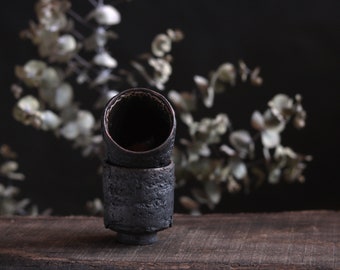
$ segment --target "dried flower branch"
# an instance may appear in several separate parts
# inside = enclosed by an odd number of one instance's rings
[[[90,1],[94,8],[84,19],[71,9],[71,2],[67,0],[39,0],[36,6],[37,22],[30,22],[29,28],[21,33],[21,37],[30,39],[37,48],[41,59],[31,60],[22,66],[16,66],[15,73],[21,84],[12,85],[12,92],[18,100],[13,111],[16,120],[39,129],[53,132],[57,135],[73,142],[74,146],[81,148],[84,155],[93,155],[101,156],[101,147],[102,139],[98,130],[100,119],[96,118],[95,110],[101,110],[108,100],[128,86],[135,87],[145,83],[163,92],[176,108],[179,118],[187,129],[188,136],[179,139],[173,155],[176,165],[177,187],[194,186],[187,194],[180,198],[180,203],[193,214],[199,214],[201,205],[206,205],[212,210],[220,201],[225,190],[231,193],[242,191],[248,192],[264,182],[277,183],[281,180],[289,182],[304,180],[302,173],[311,157],[295,153],[292,149],[281,145],[281,133],[291,120],[297,129],[305,126],[306,113],[302,106],[300,94],[294,99],[283,94],[278,94],[269,101],[267,110],[262,113],[255,111],[251,117],[251,125],[255,131],[231,130],[231,121],[226,113],[222,112],[213,117],[196,118],[195,110],[203,105],[208,109],[213,107],[216,95],[226,94],[227,89],[235,87],[240,83],[247,83],[258,88],[263,83],[259,66],[251,70],[241,59],[237,65],[227,62],[223,63],[207,76],[196,75],[192,78],[196,87],[190,92],[167,89],[166,85],[173,71],[172,64],[173,58],[171,53],[175,45],[185,37],[180,30],[169,29],[164,33],[157,34],[151,43],[150,51],[131,61],[131,69],[120,69],[118,61],[107,48],[108,43],[118,38],[118,34],[109,29],[121,22],[121,15],[114,6],[98,1]],[[83,108],[84,104],[78,102],[74,90],[78,84],[86,84],[90,91],[95,90],[99,96],[91,108]],[[87,204],[92,214],[102,213],[102,204],[98,198]],[[83,33],[76,28],[78,24],[85,25],[92,33]]]
[[[38,208],[36,205],[32,205],[30,200],[26,198],[18,200],[17,198],[20,192],[20,188],[16,186],[15,182],[19,181],[23,181],[25,178],[24,174],[18,171],[19,165],[17,161],[16,162],[17,155],[8,145],[4,144],[0,146],[0,215],[38,215]]]

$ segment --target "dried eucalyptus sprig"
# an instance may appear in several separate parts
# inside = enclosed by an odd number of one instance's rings
[[[151,47],[151,53],[147,53],[140,57],[148,65],[144,65],[137,61],[132,61],[131,64],[140,74],[150,86],[155,87],[159,90],[165,90],[165,85],[168,81],[172,73],[172,68],[171,64],[172,60],[172,56],[170,54],[172,47],[172,43],[179,42],[184,38],[183,33],[179,30],[168,29],[166,33],[162,33],[157,35],[152,42]],[[145,66],[151,67],[152,71],[150,75]]]
[[[153,86],[163,89],[171,73],[171,43],[180,41],[183,37],[182,33],[178,30],[168,30],[166,34],[159,34],[152,43],[153,56],[144,59],[148,67],[144,68],[142,63],[132,61],[132,66],[138,69],[126,70],[118,69],[118,62],[107,49],[108,40],[118,38],[117,34],[108,28],[119,23],[121,19],[120,14],[113,6],[98,2],[93,10],[84,19],[71,9],[71,3],[66,0],[39,0],[36,5],[37,22],[30,22],[30,28],[21,32],[21,37],[30,39],[37,47],[41,60],[31,59],[25,65],[15,67],[15,73],[21,83],[12,85],[12,92],[18,100],[13,112],[15,119],[26,125],[30,125],[40,129],[53,132],[57,135],[74,142],[74,146],[82,148],[84,155],[100,155],[102,141],[98,131],[100,119],[95,119],[96,110],[102,109],[109,99],[118,93],[117,86],[123,82],[133,87],[138,86],[137,77],[138,72]],[[86,83],[89,90],[93,88],[97,91],[98,97],[92,108],[84,109],[84,105],[78,102],[74,93],[77,86],[71,82],[74,77],[78,84]],[[79,24],[85,25],[91,31],[88,36],[79,32],[75,27]],[[151,68],[153,75],[148,75],[146,70]]]
[[[191,190],[191,197],[185,195],[180,201],[184,207],[196,214],[200,212],[197,205],[206,204],[212,210],[219,202],[225,188],[231,193],[240,191],[242,188],[247,192],[263,183],[266,178],[268,183],[275,184],[282,180],[288,182],[304,182],[303,172],[306,167],[306,162],[311,161],[312,157],[296,153],[290,148],[281,145],[281,133],[292,118],[295,128],[304,128],[306,115],[301,103],[301,96],[297,94],[295,101],[284,94],[278,94],[268,103],[269,107],[263,115],[256,110],[251,117],[252,127],[260,133],[252,135],[245,130],[228,131],[229,121],[227,115],[220,114],[214,119],[205,118],[198,122],[193,121],[190,113],[184,112],[181,98],[175,102],[182,113],[182,118],[189,128],[190,139],[180,139],[183,150],[176,150],[175,155],[177,182],[182,186],[190,182],[200,183]],[[256,156],[256,148],[262,148],[262,156]],[[228,138],[229,143],[223,137]]]
[[[87,16],[87,20],[93,20],[99,24],[93,31],[94,33],[88,38],[79,41],[79,34],[74,26],[75,22],[68,14],[75,14],[71,9],[71,3],[66,0],[61,1],[53,0],[39,0],[36,5],[36,11],[38,22],[30,22],[30,28],[21,33],[22,38],[29,38],[37,47],[41,59],[28,61],[25,65],[16,67],[15,72],[22,85],[13,85],[12,90],[15,95],[19,99],[14,109],[14,118],[26,125],[31,125],[39,129],[52,131],[57,135],[74,142],[75,146],[82,147],[84,154],[96,153],[100,151],[101,140],[94,134],[98,125],[93,113],[89,110],[81,109],[74,96],[74,88],[69,79],[76,76],[78,84],[90,80],[90,75],[86,73],[91,69],[95,74],[91,86],[101,86],[113,77],[109,73],[118,63],[104,50],[107,39],[113,37],[114,33],[106,30],[102,27],[119,23],[121,15],[112,6],[99,5]],[[104,86],[99,98],[103,104],[117,92],[108,91]],[[91,62],[84,59],[78,54],[85,50],[91,50],[95,48],[96,51]],[[29,90],[32,94],[21,96],[27,91],[24,87]]]
[[[8,145],[4,144],[0,146],[0,215],[38,215],[38,208],[36,205],[32,205],[30,199],[26,198],[22,199],[17,198],[20,192],[20,188],[16,186],[15,181],[23,181],[25,178],[24,174],[18,171],[19,167],[17,160],[16,162],[17,155]]]
[[[102,155],[102,139],[99,132],[99,114],[95,110],[101,110],[109,99],[125,88],[149,85],[157,89],[167,96],[176,109],[178,118],[184,123],[186,137],[181,138],[177,141],[173,156],[176,164],[177,187],[186,187],[187,193],[179,199],[180,203],[193,214],[200,214],[201,205],[206,205],[212,210],[220,202],[224,191],[232,193],[243,190],[247,193],[264,182],[277,183],[281,180],[291,182],[304,180],[302,173],[311,157],[296,153],[290,148],[281,145],[282,131],[291,120],[296,128],[304,128],[306,113],[301,104],[302,99],[299,94],[294,99],[283,94],[276,95],[268,104],[268,109],[262,113],[255,111],[251,117],[251,125],[255,131],[233,130],[230,119],[224,111],[213,117],[198,118],[195,109],[205,106],[209,115],[209,109],[213,107],[216,95],[227,94],[227,90],[242,82],[257,87],[263,84],[259,66],[251,70],[242,60],[236,65],[227,62],[223,63],[207,76],[196,75],[192,78],[196,88],[189,92],[167,89],[166,85],[172,75],[173,47],[185,37],[180,30],[169,29],[164,33],[157,34],[151,43],[150,51],[131,61],[131,68],[121,69],[117,60],[108,49],[108,43],[118,38],[118,34],[109,28],[121,22],[121,15],[115,7],[96,0],[89,1],[94,8],[84,19],[71,9],[71,2],[67,0],[39,0],[36,6],[37,22],[30,22],[30,27],[21,33],[21,37],[30,39],[37,48],[41,59],[32,59],[22,66],[17,66],[15,71],[20,83],[12,86],[13,95],[18,99],[13,112],[16,119],[26,125],[30,125],[42,130],[50,131],[72,142],[76,146],[81,148],[84,155]],[[95,90],[98,98],[89,109],[77,101],[76,90],[77,85],[84,84],[89,91]],[[86,204],[92,214],[102,214],[102,204],[98,198]],[[88,31],[77,30],[85,27]]]
[[[187,209],[195,214],[199,213],[200,205],[205,204],[212,210],[220,201],[223,191],[226,190],[231,193],[238,192],[243,189],[247,193],[253,188],[258,186],[266,180],[272,184],[277,183],[281,180],[292,182],[296,181],[303,182],[304,178],[302,174],[306,166],[306,162],[311,160],[311,156],[301,155],[289,148],[281,146],[281,133],[292,118],[295,127],[299,129],[305,127],[306,113],[302,106],[302,99],[301,95],[296,95],[295,100],[283,94],[277,94],[268,103],[268,108],[262,115],[259,111],[254,112],[251,118],[251,125],[258,133],[252,134],[245,130],[232,131],[230,121],[226,113],[220,113],[214,118],[203,118],[199,121],[194,120],[193,114],[200,101],[208,108],[213,107],[215,95],[225,93],[226,89],[235,86],[237,82],[249,82],[254,86],[261,86],[263,80],[259,74],[259,66],[252,70],[241,60],[237,67],[230,63],[221,64],[215,71],[211,72],[209,78],[197,75],[193,77],[197,90],[190,92],[178,92],[174,90],[169,91],[168,96],[176,108],[181,119],[188,129],[189,138],[181,138],[174,153],[176,164],[177,185],[182,187],[187,184],[197,187],[192,188],[189,194],[180,198],[180,203]],[[258,148],[262,148],[262,155],[259,156]]]

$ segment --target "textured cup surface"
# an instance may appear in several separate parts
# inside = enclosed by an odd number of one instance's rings
[[[104,214],[104,222],[106,227],[117,232],[118,241],[128,244],[150,244],[157,241],[157,232],[172,226],[172,222],[174,198],[174,165],[171,161],[171,155],[174,145],[176,125],[175,114],[169,102],[160,94],[151,90],[139,88],[124,91],[111,99],[105,107],[102,124],[102,131],[106,148],[106,155],[103,174]]]

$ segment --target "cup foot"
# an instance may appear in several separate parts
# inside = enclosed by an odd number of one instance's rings
[[[130,234],[119,232],[117,234],[117,241],[123,244],[136,245],[149,245],[154,243],[157,242],[158,238],[157,237],[157,232],[148,233],[140,234]]]

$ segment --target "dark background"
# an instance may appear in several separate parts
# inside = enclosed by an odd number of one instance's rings
[[[264,83],[263,87],[257,88],[241,85],[217,102],[218,109],[228,113],[236,129],[249,129],[249,118],[254,109],[264,110],[269,99],[280,92],[292,95],[301,92],[308,115],[307,127],[300,131],[289,129],[284,132],[283,143],[302,153],[308,153],[314,156],[313,162],[307,166],[305,184],[282,184],[273,186],[267,185],[248,195],[227,196],[216,210],[227,212],[250,211],[276,211],[306,209],[340,209],[339,140],[340,42],[340,4],[339,0],[285,1],[224,1],[136,0],[129,3],[116,4],[122,15],[122,23],[114,28],[120,35],[120,40],[113,43],[111,50],[122,66],[139,54],[148,51],[153,36],[170,28],[181,28],[187,37],[174,48],[174,73],[168,87],[180,90],[189,90],[194,87],[192,77],[196,74],[205,75],[227,60],[234,63],[243,58],[250,67],[261,66]],[[0,13],[0,120],[0,143],[8,143],[19,153],[21,170],[28,177],[21,185],[24,196],[28,196],[43,209],[49,207],[54,208],[54,214],[75,214],[86,213],[84,207],[86,201],[101,195],[101,180],[96,173],[99,161],[95,159],[83,159],[78,151],[74,151],[66,140],[55,140],[53,135],[17,123],[10,114],[15,101],[10,92],[10,84],[16,81],[12,70],[16,64],[22,64],[36,56],[35,48],[27,41],[23,41],[18,38],[19,31],[27,27],[28,21],[34,17],[33,6],[34,1],[11,0],[2,2]],[[72,1],[73,9],[84,15],[91,6],[86,0]],[[211,117],[216,112],[206,111]],[[182,210],[176,206],[177,211]]]

